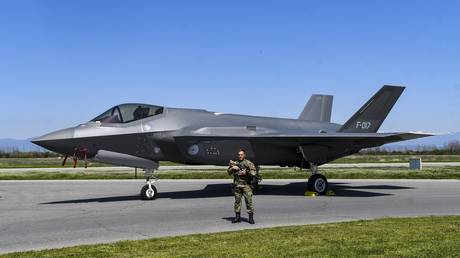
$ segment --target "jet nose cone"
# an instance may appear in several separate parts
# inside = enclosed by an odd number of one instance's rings
[[[66,139],[70,139],[74,137],[75,130],[73,129],[75,128],[66,128],[68,129],[64,129],[60,130],[44,135],[40,137],[34,138],[32,141],[32,143],[39,143],[45,141],[62,140]]]
[[[58,152],[62,151],[62,147],[68,142],[74,138],[75,130],[74,128],[67,128],[69,129],[65,129],[57,131],[32,139],[31,142],[35,144],[45,148],[53,151]]]

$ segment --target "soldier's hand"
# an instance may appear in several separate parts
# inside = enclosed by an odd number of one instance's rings
[[[238,175],[243,176],[247,173],[243,170],[242,170],[240,171],[239,171]]]
[[[235,165],[231,167],[233,168],[231,169],[235,170],[239,170],[239,167]]]

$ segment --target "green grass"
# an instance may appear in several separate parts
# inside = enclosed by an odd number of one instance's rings
[[[320,168],[319,172],[331,179],[460,179],[460,167],[442,167],[440,168],[426,168],[421,171],[412,171],[408,169],[400,168]],[[42,172],[38,171],[34,172],[14,173],[0,173],[0,180],[10,180],[33,179],[37,180],[46,179],[134,179],[134,171],[99,172],[90,170],[87,172]],[[231,179],[223,168],[222,170],[205,170],[207,171],[187,170],[159,171],[155,173],[159,179]],[[278,169],[265,169],[261,170],[261,174],[264,179],[307,179],[310,175],[309,170],[295,170],[292,168],[282,168]],[[143,171],[138,171],[138,178],[143,178]]]
[[[49,158],[0,158],[0,168],[48,168],[61,167],[63,159],[56,157],[51,157]],[[105,164],[94,162],[89,162],[88,165],[93,167],[110,166]],[[73,162],[70,157],[67,161],[66,167],[73,167]],[[83,167],[85,162],[80,160],[78,162],[78,167]]]
[[[415,156],[422,158],[423,162],[460,162],[460,155],[365,155],[362,154],[358,155],[353,155],[339,159],[332,163],[341,163],[339,164],[348,163],[408,163],[410,159]]]
[[[204,234],[133,241],[125,241],[109,244],[88,245],[58,249],[39,251],[8,254],[1,257],[458,257],[460,253],[460,216],[447,216],[443,217],[393,218],[375,220],[300,226],[281,227],[265,229],[257,229],[222,233]]]
[[[439,168],[425,168],[420,171],[415,171],[403,168],[352,168],[344,169],[340,168],[334,169],[320,169],[320,172],[324,174],[327,178],[336,179],[460,179],[460,167],[441,167]]]
[[[58,157],[51,157],[49,158],[0,158],[0,168],[58,168],[62,166],[63,159]],[[91,167],[109,167],[114,165],[100,163],[96,162],[91,162],[91,161],[87,163]],[[161,166],[181,165],[173,162],[164,161],[166,162],[161,162]],[[73,162],[71,158],[69,158],[66,163],[66,167],[73,167]],[[77,166],[82,168],[84,165],[84,161],[79,160]]]
[[[61,167],[62,159],[55,157],[49,158],[0,158],[0,168],[44,168]],[[412,155],[353,155],[348,157],[342,158],[335,161],[332,163],[402,163],[408,163]],[[421,157],[424,162],[460,162],[460,155],[420,155],[416,157]],[[94,162],[90,162],[89,165],[93,167],[110,166],[110,165]],[[165,161],[166,162],[160,162],[160,166],[181,165],[177,163]],[[72,167],[72,161],[70,158],[67,162],[67,167]],[[83,161],[79,161],[77,166],[81,167],[84,165]]]

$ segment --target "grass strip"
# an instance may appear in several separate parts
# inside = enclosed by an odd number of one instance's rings
[[[48,158],[0,158],[0,168],[60,168],[62,163],[62,158],[54,157]],[[414,155],[352,155],[337,160],[331,163],[339,164],[362,163],[408,163],[410,159]],[[423,162],[460,162],[460,155],[415,155],[418,157],[422,158]],[[95,167],[100,167],[113,166],[111,165],[94,162],[90,162],[90,166]],[[181,164],[165,161],[160,162],[161,166],[179,165]],[[66,167],[72,167],[72,160],[68,160]],[[79,159],[78,166],[80,167],[84,166],[84,162]]]
[[[80,246],[58,249],[8,254],[0,257],[457,257],[460,253],[460,216],[445,216],[443,217],[391,218],[374,220],[299,226],[295,226],[248,230],[232,232],[193,235],[132,241],[122,241],[110,244],[101,244]]]
[[[441,167],[439,168],[426,168],[421,171],[413,171],[403,168],[320,168],[319,172],[324,175],[329,179],[460,179],[460,167]],[[0,180],[42,180],[65,179],[134,179],[134,171],[128,171],[102,172],[88,170],[88,172],[42,172],[38,171],[19,173],[0,173]],[[225,170],[207,170],[203,171],[191,170],[173,170],[169,171],[160,171],[156,172],[156,176],[161,179],[230,179]],[[302,170],[290,168],[282,168],[278,169],[267,169],[261,170],[262,179],[308,179],[311,173],[307,169]],[[137,179],[143,179],[143,172],[139,171]]]

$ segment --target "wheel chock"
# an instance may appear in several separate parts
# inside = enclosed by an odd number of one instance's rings
[[[310,191],[306,191],[305,194],[305,196],[310,197],[314,197],[318,196],[318,193],[316,192]]]

